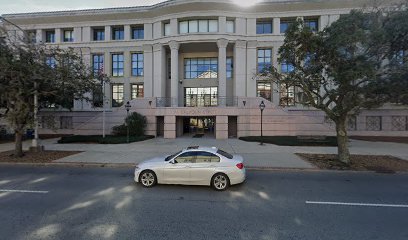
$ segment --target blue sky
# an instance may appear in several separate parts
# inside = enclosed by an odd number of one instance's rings
[[[85,9],[94,8],[118,7],[136,6],[147,5],[152,5],[165,0],[67,0],[4,0],[0,0],[0,14],[17,13],[33,12],[46,11],[69,10]]]

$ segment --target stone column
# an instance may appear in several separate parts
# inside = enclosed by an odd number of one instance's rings
[[[149,24],[144,24],[144,39],[147,40],[151,40],[153,35],[153,26],[150,22]]]
[[[131,54],[129,50],[126,50],[124,53],[124,67],[125,65],[124,72],[124,100],[125,104],[126,102],[131,100],[131,88],[130,84],[131,68]]]
[[[82,28],[80,27],[75,27],[74,30],[74,42],[82,42]]]
[[[178,19],[176,18],[174,18],[170,20],[170,35],[173,36],[179,35],[178,34]]]
[[[82,41],[84,42],[88,42],[93,41],[93,32],[91,28],[92,27],[83,27],[82,30],[83,30],[82,35]]]
[[[276,17],[277,18],[273,18],[273,34],[275,35],[279,35],[280,33],[280,18]]]
[[[61,29],[60,28],[56,28],[58,29],[55,29],[55,43],[59,43],[63,42],[63,36],[62,36],[63,34]]]
[[[105,26],[105,41],[110,41],[112,38],[111,30],[111,26]]]
[[[153,56],[152,45],[148,44],[143,45],[144,61],[144,96],[145,98],[152,97],[153,95]]]
[[[246,87],[247,91],[246,96],[249,97],[256,97],[256,82],[254,79],[257,73],[257,45],[258,45],[257,41],[248,41],[247,44],[247,62],[246,60],[247,66],[247,75],[246,79],[247,79],[246,83],[247,83]]]
[[[105,51],[104,54],[104,73],[111,77],[112,74],[112,57],[110,52],[109,51]],[[104,106],[106,109],[111,108],[112,104],[110,103],[112,102],[111,87],[110,83],[105,83],[105,92],[104,90],[105,97]]]
[[[279,85],[274,81],[272,84],[272,101],[274,106],[279,106],[280,92]],[[279,66],[278,60],[279,52],[278,54],[279,46],[275,45],[274,46],[272,50],[272,58],[273,56],[272,62],[273,66],[277,69],[279,69],[280,65]]]
[[[256,35],[256,18],[247,18],[247,35],[251,36]]]
[[[234,65],[233,71],[234,69],[233,77],[235,81],[234,84],[234,96],[239,97],[245,97],[246,95],[246,62],[246,41],[242,40],[238,40],[235,42],[234,53]]]
[[[39,29],[37,29],[36,32],[36,43],[41,43],[46,41],[43,39],[43,30]]]
[[[168,115],[164,117],[164,138],[171,139],[175,139],[176,137],[176,116],[175,116]]]
[[[154,64],[153,69],[154,73],[153,74],[153,90],[154,88],[153,95],[155,97],[165,97],[165,82],[166,84],[165,77],[165,50],[162,44],[154,44],[153,47],[153,60]]]
[[[219,102],[219,106],[225,106],[226,104],[227,89],[226,88],[226,48],[228,44],[228,40],[226,39],[220,39],[217,41],[218,51],[219,51],[218,58],[218,80],[219,84],[218,89],[218,96],[221,97]]]
[[[215,135],[216,133],[216,139],[228,139],[228,116],[216,116],[216,130]]]
[[[175,41],[171,41],[169,44],[171,51],[171,101],[172,107],[178,107],[178,103],[179,75],[179,43]]]
[[[132,34],[130,25],[124,25],[124,40],[128,41],[132,39],[132,35],[131,37]]]
[[[226,24],[227,18],[223,16],[220,16],[218,19],[219,31],[217,31],[221,34],[225,34],[226,32]]]

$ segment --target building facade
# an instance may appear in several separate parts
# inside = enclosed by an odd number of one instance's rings
[[[111,82],[103,86],[103,94],[90,94],[94,102],[76,101],[72,112],[61,109],[44,109],[41,113],[43,118],[53,118],[58,129],[50,129],[44,120],[40,133],[79,134],[100,134],[104,131],[108,134],[114,125],[122,124],[127,113],[124,104],[129,101],[131,112],[139,112],[148,118],[147,134],[169,138],[174,138],[185,135],[207,134],[222,139],[233,137],[261,135],[259,102],[264,101],[266,107],[263,113],[263,135],[335,135],[334,124],[327,120],[322,112],[297,103],[297,89],[277,85],[254,76],[265,67],[272,65],[284,72],[291,71],[291,66],[278,63],[278,49],[283,44],[285,32],[289,25],[298,18],[302,18],[309,27],[317,31],[323,29],[338,19],[340,15],[349,13],[351,9],[364,7],[368,1],[363,0],[345,1],[336,0],[320,1],[293,0],[275,1],[262,1],[252,6],[244,7],[235,4],[231,1],[205,0],[170,0],[153,6],[23,14],[10,14],[2,16],[26,30],[34,42],[76,48],[96,73],[103,72],[109,76]],[[349,120],[350,135],[408,136],[408,109],[385,105],[382,109],[364,111],[358,116]]]

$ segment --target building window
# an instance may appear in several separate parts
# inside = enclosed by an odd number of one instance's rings
[[[119,107],[123,105],[124,97],[124,85],[122,84],[112,84],[112,107]]]
[[[131,99],[142,98],[144,97],[144,85],[142,84],[132,84],[131,87]]]
[[[73,42],[74,40],[74,36],[73,38],[74,33],[73,30],[64,30],[63,33],[64,36],[63,41],[66,42]]]
[[[132,39],[144,39],[144,28],[143,26],[139,26],[137,27],[133,27],[132,30]]]
[[[47,57],[46,58],[46,64],[51,68],[55,68],[56,66],[56,59],[54,57],[50,56],[49,56]]]
[[[185,78],[188,79],[200,79],[217,78],[218,76],[218,58],[186,58],[184,60]]]
[[[259,34],[271,34],[273,30],[273,25],[272,20],[268,20],[264,21],[264,20],[262,21],[257,21],[256,26],[256,33]]]
[[[55,41],[55,31],[46,31],[46,43],[54,43]]]
[[[124,27],[112,27],[112,40],[123,40],[124,38]]]
[[[93,68],[94,76],[96,77],[100,75],[101,74],[103,74],[104,70],[104,55],[102,54],[96,54],[94,55],[93,56]]]
[[[233,20],[227,20],[226,25],[226,32],[229,33],[234,33],[235,31],[235,24]]]
[[[407,117],[405,116],[392,116],[391,119],[391,130],[394,131],[404,131],[408,130],[408,126]]]
[[[380,116],[367,116],[366,119],[366,130],[369,131],[381,131],[382,129],[382,117]]]
[[[288,63],[285,61],[284,60],[281,64],[281,73],[289,73],[293,71],[294,71],[294,67],[293,65]]]
[[[258,73],[260,73],[264,71],[269,69],[272,65],[272,49],[268,48],[269,49],[258,49],[258,56],[257,69]]]
[[[143,76],[144,63],[143,54],[144,53],[133,53],[132,56],[132,76]]]
[[[185,88],[185,106],[188,107],[202,107],[217,106],[218,104],[218,88],[216,87],[205,87],[203,88]]]
[[[94,108],[103,107],[104,105],[104,98],[103,85],[102,83],[98,83],[98,84],[94,89],[92,92],[92,103]]]
[[[318,19],[305,19],[304,22],[304,26],[309,28],[310,30],[314,32],[318,31]]]
[[[285,84],[281,84],[280,89],[280,105],[283,106],[294,106],[295,104],[295,90],[294,86],[288,86]]]
[[[170,23],[165,23],[164,26],[164,36],[169,36],[171,33],[171,28]]]
[[[227,79],[231,79],[233,76],[233,59],[232,57],[228,57],[226,60],[226,65],[227,73],[226,75]]]
[[[124,58],[123,54],[112,54],[112,76],[116,77],[123,76],[124,74]]]
[[[290,25],[294,23],[294,20],[282,20],[281,18],[280,27],[280,33],[282,34],[287,33],[285,32],[289,29]]]
[[[71,116],[60,116],[60,129],[73,129],[73,117]]]
[[[258,82],[257,85],[257,97],[261,97],[266,99],[270,101],[272,100],[272,90],[271,83],[267,82]]]
[[[401,51],[398,51],[395,55],[396,62],[401,65],[405,63],[406,61],[406,52],[403,50],[399,50]]]
[[[104,41],[105,39],[105,32],[104,28],[97,28],[93,29],[93,40],[96,41]]]
[[[189,20],[187,21],[180,21],[179,24],[179,32],[182,33],[188,33],[207,32],[218,32],[218,20]]]

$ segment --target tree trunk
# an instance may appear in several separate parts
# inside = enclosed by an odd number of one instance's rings
[[[346,164],[350,164],[350,154],[348,144],[348,139],[346,127],[346,119],[336,122],[336,129],[338,145],[338,160]]]
[[[23,156],[22,139],[23,135],[21,131],[16,131],[15,134],[15,151],[14,156],[17,157],[21,157]]]

